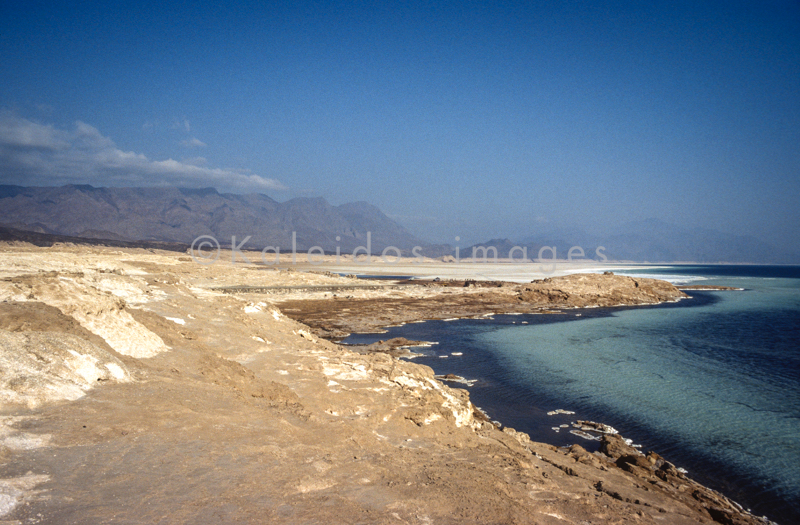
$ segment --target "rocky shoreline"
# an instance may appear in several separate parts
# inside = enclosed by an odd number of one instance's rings
[[[272,299],[286,315],[308,325],[321,337],[337,341],[346,337],[351,333],[370,333],[381,332],[387,327],[425,320],[479,317],[495,314],[536,313],[552,313],[565,309],[593,307],[610,307],[655,304],[683,299],[688,296],[669,283],[652,279],[614,275],[610,273],[603,275],[584,273],[536,280],[526,284],[497,281],[456,280],[446,281],[405,281],[404,286],[370,295],[353,296],[349,294],[317,298],[300,298],[277,296]]]
[[[515,313],[560,313],[565,308],[626,307],[675,301],[685,298],[684,290],[723,291],[742,290],[738,288],[713,285],[696,285],[674,286],[663,281],[605,274],[582,274],[535,280],[529,285],[492,281],[466,281],[458,280],[412,283],[447,288],[504,289],[499,293],[483,292],[460,303],[452,298],[423,299],[417,306],[407,299],[399,309],[394,301],[386,305],[371,305],[363,299],[340,309],[341,302],[335,306],[328,302],[322,305],[312,300],[287,301],[286,308],[290,316],[313,327],[320,336],[341,339],[348,335],[347,330],[363,333],[373,330],[377,333],[390,326],[426,320],[481,317],[488,314],[476,310],[476,305],[483,304],[490,314]],[[685,475],[686,471],[670,463],[653,451],[643,454],[614,429],[604,424],[590,421],[578,421],[571,432],[586,439],[601,441],[600,455],[635,477],[665,489],[678,499],[689,493],[692,500],[702,502],[701,506],[715,522],[736,524],[745,523],[770,523],[765,518],[752,516],[742,506],[719,493],[694,481]],[[411,341],[404,338],[395,338],[366,345],[352,345],[348,347],[360,353],[384,352],[397,358],[409,357],[409,347],[431,345],[424,341]],[[580,462],[588,463],[603,470],[603,464],[579,445],[575,444],[568,448],[568,455]],[[471,382],[460,376],[448,374],[435,376],[439,381],[470,386]],[[647,505],[644,501],[605,490],[601,479],[596,487],[617,499]],[[505,432],[521,435],[511,428],[504,428],[501,422],[492,420],[478,408],[475,412]],[[378,327],[374,313],[379,307],[383,310],[380,320],[388,323]],[[409,319],[409,311],[414,311],[420,317]],[[347,311],[346,320],[338,314]],[[509,304],[514,305],[514,311],[509,311]]]
[[[567,450],[529,441],[528,435],[492,424],[471,402],[454,378],[436,377],[430,368],[393,357],[393,352],[413,351],[413,341],[388,341],[359,353],[327,340],[357,328],[372,332],[388,324],[502,312],[541,312],[592,305],[647,304],[680,299],[684,294],[664,282],[615,276],[575,276],[547,279],[522,285],[474,282],[418,283],[336,292],[354,282],[332,274],[272,270],[245,264],[198,265],[185,255],[144,249],[61,246],[42,248],[16,244],[0,248],[0,518],[5,523],[201,523],[577,523],[766,523],[718,493],[701,486],[655,453],[642,454],[606,427],[579,424],[602,439],[602,450],[591,454],[577,444]],[[294,290],[279,296],[262,291],[276,287]],[[245,293],[225,293],[224,288],[251,287]]]

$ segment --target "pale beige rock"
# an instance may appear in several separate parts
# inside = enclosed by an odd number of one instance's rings
[[[105,350],[75,335],[50,332],[34,332],[16,333],[0,330],[0,405],[9,403],[20,404],[33,408],[43,403],[62,400],[74,400],[84,396],[87,391],[105,381],[128,382],[131,378],[124,363]]]
[[[72,246],[47,249],[0,245],[0,335],[3,364],[1,388],[13,402],[0,406],[0,468],[15,473],[0,479],[0,512],[5,520],[27,523],[574,523],[706,523],[737,508],[722,496],[706,490],[653,454],[641,460],[605,458],[575,447],[567,451],[531,441],[526,434],[507,429],[500,431],[471,405],[467,392],[438,382],[429,368],[378,353],[356,354],[328,341],[276,305],[278,297],[324,297],[346,315],[347,304],[333,292],[309,287],[340,287],[364,302],[382,300],[379,316],[397,320],[407,299],[439,300],[439,314],[451,317],[443,304],[486,316],[488,299],[519,301],[520,286],[398,287],[390,282],[373,289],[353,289],[353,280],[323,272],[279,271],[246,264],[198,265],[185,254]],[[290,291],[285,294],[253,291],[267,286]],[[224,289],[244,285],[251,291],[230,294]],[[556,281],[561,292],[580,295],[590,290],[572,291]],[[409,322],[423,317],[413,308],[407,312]],[[756,524],[755,518],[739,512],[735,517]]]

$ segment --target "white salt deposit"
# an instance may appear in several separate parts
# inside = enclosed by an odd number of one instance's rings
[[[88,390],[97,386],[100,382],[110,380],[121,382],[131,381],[130,375],[122,362],[105,350],[79,337],[68,334],[45,332],[14,333],[0,330],[0,347],[4,348],[0,356],[0,401],[36,407],[45,402],[61,400],[73,400],[82,397]]]
[[[550,416],[562,414],[565,415],[572,415],[576,413],[573,411],[566,410],[562,409],[557,409],[552,411],[547,412],[547,415]]]
[[[23,502],[27,494],[37,486],[50,480],[50,476],[44,475],[25,474],[23,477],[0,479],[0,517],[3,517],[11,513],[19,504]],[[8,522],[11,523],[20,523],[18,522]]]

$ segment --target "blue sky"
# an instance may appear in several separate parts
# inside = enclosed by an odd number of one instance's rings
[[[89,183],[98,186],[214,186],[223,191],[265,193],[280,201],[297,196],[323,196],[333,204],[361,200],[373,203],[418,235],[436,242],[483,241],[493,237],[521,238],[558,225],[594,230],[649,218],[755,236],[797,250],[800,244],[800,9],[798,1],[736,2],[525,2],[271,3],[266,2],[38,3],[0,1],[0,183],[34,185]]]

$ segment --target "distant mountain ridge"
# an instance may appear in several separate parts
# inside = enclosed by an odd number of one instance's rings
[[[291,252],[294,232],[298,252],[317,246],[328,252],[352,253],[356,247],[366,246],[369,231],[371,252],[378,255],[386,246],[395,246],[410,256],[412,247],[421,246],[424,256],[455,255],[455,246],[430,244],[414,236],[376,207],[363,201],[333,206],[322,198],[297,198],[280,203],[263,194],[223,194],[212,188],[100,188],[87,185],[70,185],[59,187],[31,187],[0,185],[0,226],[39,233],[120,242],[190,243],[201,235],[211,235],[227,247],[235,236],[237,245],[250,236],[243,249],[261,249],[267,246],[279,247],[282,253]],[[495,247],[499,258],[506,258],[513,247],[526,248],[528,259],[536,259],[542,246],[555,247],[557,258],[565,259],[573,245],[582,248],[586,259],[661,263],[672,262],[786,264],[800,264],[800,255],[750,236],[728,234],[700,228],[679,227],[654,219],[625,224],[604,234],[589,234],[578,228],[554,228],[524,237],[518,243],[507,239],[494,239],[474,246]],[[472,258],[472,247],[460,247],[460,260]],[[515,250],[513,257],[522,260],[522,250]],[[552,258],[552,251],[544,250],[542,258]]]
[[[428,244],[411,234],[377,208],[363,201],[334,206],[322,198],[297,198],[284,202],[278,202],[263,194],[222,194],[213,188],[192,189],[172,187],[158,188],[99,188],[87,185],[70,185],[59,187],[31,187],[0,185],[0,224],[16,229],[78,237],[124,241],[152,241],[190,243],[201,234],[213,236],[223,245],[229,245],[235,235],[237,245],[247,236],[251,236],[244,248],[261,249],[267,246],[279,247],[282,253],[291,252],[294,232],[298,250],[307,250],[315,245],[333,253],[337,247],[344,253],[352,252],[357,246],[366,246],[369,231],[372,251],[379,253],[385,246],[394,246],[405,251]]]
[[[696,227],[680,227],[654,218],[622,225],[604,234],[589,234],[577,228],[555,228],[525,237],[518,244],[506,239],[495,239],[475,246],[496,246],[499,257],[507,257],[510,249],[516,246],[527,249],[528,258],[536,258],[542,246],[555,247],[558,259],[566,259],[571,247],[578,246],[583,250],[587,259],[603,260],[596,251],[598,247],[602,247],[601,254],[611,261],[649,262],[654,263],[685,262],[710,263],[800,264],[800,254],[774,246],[760,239],[745,235],[737,235]],[[471,257],[473,246],[461,250],[462,258]],[[542,255],[543,260],[552,258],[552,250],[546,249]],[[521,259],[522,255],[518,249],[514,254],[516,259]]]

